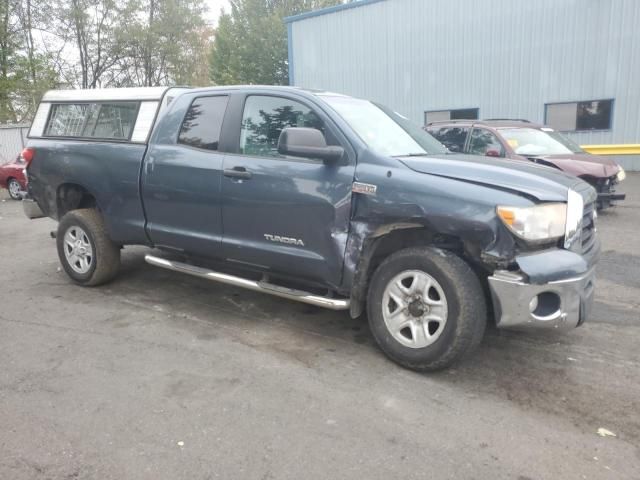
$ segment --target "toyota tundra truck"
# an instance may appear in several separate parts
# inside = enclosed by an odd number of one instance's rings
[[[23,204],[29,218],[48,216],[58,221],[56,240],[60,264],[74,283],[92,287],[112,280],[119,270],[121,248],[131,245],[154,247],[144,259],[153,266],[335,310],[345,310],[355,318],[366,312],[371,331],[382,351],[402,366],[425,372],[445,368],[469,354],[481,341],[488,321],[500,328],[571,329],[588,318],[594,295],[594,272],[600,249],[596,231],[596,191],[584,181],[544,166],[517,161],[453,153],[411,121],[383,105],[339,94],[288,87],[239,86],[194,89],[154,88],[51,91],[44,96],[30,130],[27,148],[23,151],[30,195]]]

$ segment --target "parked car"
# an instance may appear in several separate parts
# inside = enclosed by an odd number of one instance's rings
[[[57,250],[63,269],[76,284],[91,286],[109,282],[118,272],[121,247],[140,243],[163,251],[146,255],[146,261],[155,266],[335,310],[348,310],[356,318],[366,310],[371,330],[382,351],[401,365],[418,370],[439,370],[464,357],[481,342],[489,312],[499,327],[571,328],[582,324],[588,318],[593,300],[595,267],[600,249],[595,227],[596,190],[578,178],[532,163],[452,154],[421,128],[384,106],[342,95],[285,87],[220,87],[181,91],[157,88],[47,92],[39,107],[26,150],[29,195],[34,199],[23,202],[29,218],[47,215],[57,220]]]
[[[591,184],[598,191],[598,208],[608,208],[614,201],[625,200],[625,194],[616,192],[616,187],[626,176],[625,172],[613,159],[595,155],[591,155],[563,134],[549,127],[522,120],[485,120],[481,121],[466,120],[460,121],[433,122],[426,126],[427,131],[444,144],[450,151],[530,161],[555,168],[576,176]]]
[[[24,174],[24,170],[26,165],[25,162],[19,154],[13,162],[0,166],[0,188],[6,188],[8,191],[11,198],[15,200],[19,200],[22,198],[20,193],[26,190],[26,179]]]

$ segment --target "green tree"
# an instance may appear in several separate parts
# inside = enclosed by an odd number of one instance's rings
[[[0,123],[13,123],[29,121],[34,114],[38,103],[44,91],[55,86],[58,82],[58,75],[51,58],[46,52],[39,51],[34,41],[33,32],[38,26],[45,23],[46,19],[40,12],[45,11],[45,0],[0,0]]]
[[[219,85],[232,84],[264,84],[287,85],[289,76],[288,68],[287,33],[284,18],[291,15],[339,4],[342,0],[230,0],[231,11],[222,13],[216,31],[209,61],[209,75],[212,82]]]
[[[0,1],[0,123],[16,122],[16,115],[11,101],[10,94],[15,88],[18,79],[11,73],[15,71],[16,59],[16,55],[18,47],[18,29],[14,14],[15,8],[15,2],[7,1]]]
[[[212,32],[203,18],[204,8],[203,0],[140,0],[133,3],[133,8],[139,13],[133,16],[118,30],[117,35],[124,48],[124,54],[120,60],[116,84],[132,86],[136,85],[147,86],[175,84],[202,85],[208,83],[207,72],[207,53]]]

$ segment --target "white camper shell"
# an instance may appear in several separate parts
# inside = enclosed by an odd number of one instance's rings
[[[73,90],[53,90],[46,92],[42,99],[27,138],[63,138],[83,140],[103,140],[136,143],[146,143],[157,119],[164,111],[173,98],[188,89],[183,87],[138,87],[134,88],[116,88]]]

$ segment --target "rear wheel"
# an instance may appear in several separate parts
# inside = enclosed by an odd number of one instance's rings
[[[65,271],[72,280],[80,285],[91,286],[99,285],[108,282],[116,276],[120,265],[120,248],[108,237],[102,217],[96,209],[81,209],[68,212],[61,220],[58,226],[57,239],[57,248],[60,261]]]
[[[21,198],[20,193],[22,189],[19,183],[16,179],[12,178],[10,179],[9,179],[7,183],[7,187],[9,194],[10,197],[15,200],[20,200]]]
[[[486,307],[483,293],[479,280],[467,263],[453,253],[438,249],[422,247],[403,250],[390,256],[379,266],[374,275],[369,290],[367,306],[370,328],[379,346],[391,359],[408,368],[420,371],[432,371],[445,368],[458,361],[477,347],[482,339],[486,323]]]

